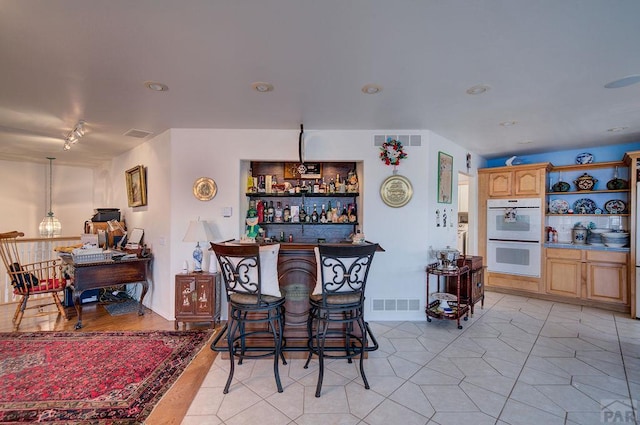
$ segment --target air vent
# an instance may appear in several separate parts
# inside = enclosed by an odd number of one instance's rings
[[[372,311],[420,311],[420,299],[372,299]]]
[[[148,131],[136,129],[132,129],[128,131],[123,135],[130,137],[137,138],[143,139],[154,133]]]
[[[389,139],[397,140],[401,142],[405,146],[421,146],[421,135],[392,135],[373,135],[373,142],[374,146],[380,147]]]

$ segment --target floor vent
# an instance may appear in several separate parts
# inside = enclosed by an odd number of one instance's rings
[[[397,140],[401,142],[405,146],[421,146],[421,135],[374,135],[373,138],[374,146],[380,147],[389,139]]]
[[[372,311],[420,311],[420,299],[372,299]]]

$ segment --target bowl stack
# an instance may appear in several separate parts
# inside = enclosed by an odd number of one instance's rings
[[[602,238],[602,234],[604,233],[611,232],[611,230],[606,228],[594,228],[589,230],[589,237],[588,235],[587,243],[591,245],[600,246],[604,245]]]
[[[602,234],[602,240],[605,246],[610,247],[621,248],[629,245],[629,232],[607,232]]]

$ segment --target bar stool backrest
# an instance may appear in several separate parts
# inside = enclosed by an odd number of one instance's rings
[[[217,257],[220,267],[220,271],[224,280],[228,301],[233,293],[256,295],[258,304],[260,303],[262,295],[261,284],[261,273],[259,249],[259,245],[228,245],[211,243],[211,246]]]
[[[378,247],[377,243],[365,245],[318,245],[318,275],[319,280],[315,293],[319,290],[318,286],[321,285],[323,305],[327,305],[327,297],[338,295],[343,296],[358,295],[360,304],[364,299],[366,282],[374,254]]]

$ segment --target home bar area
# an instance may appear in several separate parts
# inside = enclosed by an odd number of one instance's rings
[[[242,230],[240,243],[276,243],[280,245],[277,263],[278,280],[280,292],[285,298],[285,312],[283,338],[285,342],[282,350],[292,355],[298,351],[300,356],[306,356],[308,341],[307,323],[310,311],[309,298],[317,284],[317,258],[314,250],[319,244],[340,245],[358,245],[369,244],[360,228],[362,213],[360,206],[361,164],[354,162],[320,162],[308,163],[251,161],[247,165],[245,201],[245,226]],[[272,342],[268,336],[259,335],[251,338],[248,345],[267,346]],[[342,346],[344,339],[328,338],[327,345]],[[375,339],[371,338],[368,344],[377,346]]]

